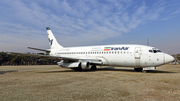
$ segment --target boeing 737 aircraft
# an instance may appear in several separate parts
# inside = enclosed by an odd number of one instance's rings
[[[129,67],[134,68],[135,71],[141,71],[145,72],[148,70],[152,70],[156,69],[156,67],[170,62],[174,60],[175,59],[171,56],[167,54],[162,52],[158,49],[154,47],[147,46],[141,45],[126,44],[108,45],[91,46],[77,47],[62,47],[57,41],[49,27],[46,27],[49,40],[50,49],[47,50],[29,47],[27,48],[43,51],[50,55],[48,55],[40,56],[43,57],[52,57],[59,58],[62,60],[61,61],[57,63],[60,67],[73,69],[74,70],[80,70],[91,69],[95,70],[97,65],[98,66],[110,66],[125,67]]]

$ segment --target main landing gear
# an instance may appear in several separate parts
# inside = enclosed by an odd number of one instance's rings
[[[150,70],[156,70],[156,67],[146,67],[142,68],[134,68],[135,71],[141,72],[145,73]]]
[[[134,68],[135,71],[140,72],[147,73],[147,71],[145,70],[142,69],[144,68]]]
[[[96,65],[92,65],[91,68],[91,70],[96,70],[97,69]]]

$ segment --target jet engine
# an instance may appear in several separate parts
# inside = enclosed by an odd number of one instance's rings
[[[83,69],[88,69],[90,65],[91,64],[87,61],[77,62],[64,62],[63,60],[57,63],[60,67],[67,68],[79,68],[85,70]]]
[[[90,63],[86,61],[81,62],[81,65],[80,65],[83,70],[85,69],[89,69]]]

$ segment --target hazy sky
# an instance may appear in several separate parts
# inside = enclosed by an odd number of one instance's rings
[[[112,44],[138,44],[147,45],[147,37],[149,40],[150,45],[158,48],[164,52],[168,53],[168,48],[172,54],[180,53],[180,0],[0,0],[0,51],[27,52],[33,52],[25,47],[30,46],[45,49],[49,48],[47,33],[45,27],[50,27],[55,36],[60,44],[65,47],[74,46],[82,46]]]

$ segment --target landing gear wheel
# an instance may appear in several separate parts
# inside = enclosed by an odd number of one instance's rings
[[[96,70],[97,69],[96,65],[92,65],[91,68],[91,70]]]
[[[134,70],[138,72],[142,72],[143,69],[141,68],[134,68]]]

